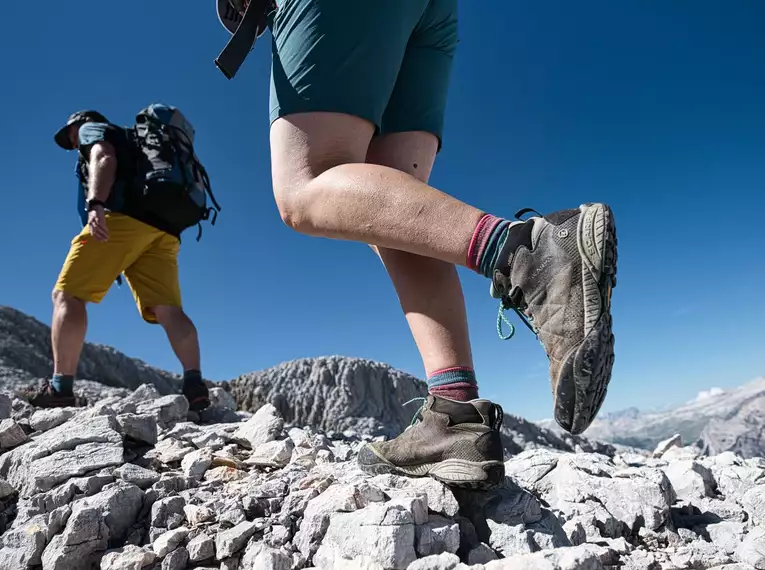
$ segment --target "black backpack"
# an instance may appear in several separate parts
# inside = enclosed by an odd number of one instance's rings
[[[160,104],[152,104],[137,113],[135,125],[127,130],[129,139],[133,142],[135,158],[135,192],[132,198],[138,202],[141,208],[162,220],[178,234],[195,224],[199,228],[197,240],[201,238],[201,222],[209,219],[214,226],[220,208],[212,192],[207,172],[197,157],[193,147],[195,132],[191,124],[176,107]],[[212,206],[208,206],[208,195]]]

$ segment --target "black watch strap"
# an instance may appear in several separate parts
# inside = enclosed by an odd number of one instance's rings
[[[100,200],[94,199],[92,199],[87,201],[87,210],[89,211],[93,210],[94,207],[99,206],[103,208],[105,208],[105,203]]]

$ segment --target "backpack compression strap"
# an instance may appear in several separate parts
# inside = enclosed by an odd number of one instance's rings
[[[256,42],[268,26],[268,16],[276,7],[275,0],[250,0],[236,30],[224,48],[214,62],[227,79],[232,79],[236,74]],[[227,1],[227,12],[237,10]],[[228,20],[234,20],[239,18],[228,18]],[[218,9],[220,10],[220,1]]]

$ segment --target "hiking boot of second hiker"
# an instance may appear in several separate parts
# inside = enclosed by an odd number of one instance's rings
[[[591,424],[602,405],[611,376],[614,358],[614,340],[610,310],[611,290],[616,284],[617,241],[613,215],[609,207],[603,204],[585,204],[576,209],[564,210],[514,223],[511,227],[492,276],[492,294],[502,299],[504,308],[515,308],[532,325],[550,360],[549,369],[554,400],[554,416],[559,425],[572,434],[580,434]]]
[[[430,476],[448,485],[479,489],[496,487],[504,482],[503,450],[499,430],[503,417],[501,407],[486,400],[479,399],[468,402],[459,402],[430,395],[418,414],[419,420],[393,440],[368,444],[361,449],[358,458],[359,465],[364,472],[372,474],[388,473],[416,477]]]
[[[31,405],[38,408],[82,407],[86,404],[85,400],[74,395],[65,395],[56,391],[50,383],[46,381],[38,389],[27,392],[26,397]]]
[[[193,379],[184,381],[182,392],[189,404],[189,410],[194,411],[202,411],[210,406],[209,391],[204,381],[200,379]]]

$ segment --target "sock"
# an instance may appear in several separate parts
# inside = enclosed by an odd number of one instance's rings
[[[184,383],[193,382],[201,382],[203,381],[201,373],[199,370],[186,370],[183,374]]]
[[[51,384],[54,390],[59,394],[67,396],[73,395],[73,389],[74,375],[54,374],[52,377]]]
[[[496,265],[498,255],[501,251],[510,229],[511,222],[486,213],[481,219],[477,225],[470,243],[467,258],[467,267],[487,277],[491,277],[493,270]]]
[[[430,394],[463,402],[478,398],[478,390],[474,370],[467,367],[454,367],[437,371],[433,373],[428,377],[427,382]]]

